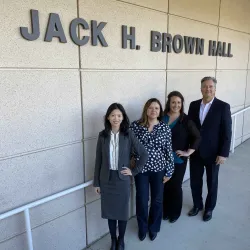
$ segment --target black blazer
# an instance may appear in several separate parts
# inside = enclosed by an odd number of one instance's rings
[[[172,133],[172,146],[174,153],[178,150],[186,151],[186,150],[190,148],[196,150],[197,150],[200,142],[200,133],[195,124],[192,120],[190,120],[186,114],[183,114],[183,116],[179,118],[179,119],[173,128],[171,129]]]
[[[141,172],[148,158],[148,154],[146,149],[144,147],[138,140],[135,136],[133,132],[129,130],[128,135],[124,135],[123,133],[119,132],[119,149],[118,168],[118,172],[120,180],[128,180],[131,176],[127,176],[120,173],[122,171],[122,167],[126,167],[130,168],[130,162],[131,156],[133,151],[135,151],[139,157],[139,159],[136,163],[135,167],[131,169],[132,175],[134,176],[140,172]],[[100,187],[100,181],[108,181],[110,173],[110,135],[105,137],[103,131],[99,133],[96,151],[96,157],[93,187]]]
[[[214,97],[214,100],[210,108],[202,125],[201,125],[199,117],[200,107],[202,100],[193,101],[190,105],[188,114],[189,118],[193,120],[200,132],[201,136],[201,140],[200,145],[198,151],[190,156],[194,158],[197,153],[204,159],[211,164],[215,162],[217,156],[229,157],[229,154],[231,141],[232,129],[232,122],[230,109],[230,105]]]

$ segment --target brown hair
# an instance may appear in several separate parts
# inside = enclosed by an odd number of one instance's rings
[[[178,91],[173,91],[168,94],[168,99],[165,107],[164,114],[164,115],[168,115],[167,114],[170,110],[170,104],[171,98],[175,96],[175,97],[179,97],[181,100],[182,106],[180,112],[181,117],[183,117],[184,111],[184,98],[182,94]]]
[[[158,118],[156,119],[161,120],[163,115],[163,111],[162,106],[160,102],[157,98],[152,98],[150,99],[145,103],[142,114],[141,118],[139,120],[139,124],[143,126],[148,126],[148,120],[147,111],[150,105],[154,102],[158,103],[160,107],[160,113]]]

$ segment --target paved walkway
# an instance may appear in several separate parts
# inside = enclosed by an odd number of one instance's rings
[[[137,237],[137,225],[135,217],[129,221],[125,240],[126,246],[126,250],[156,250],[160,249],[177,250],[250,250],[250,139],[237,148],[234,153],[229,159],[225,165],[221,166],[219,178],[219,187],[218,202],[211,221],[207,222],[202,222],[202,213],[192,218],[186,215],[192,204],[191,195],[189,185],[189,181],[183,184],[184,200],[182,215],[176,223],[172,224],[163,220],[161,230],[155,241],[151,242],[148,237],[141,243]],[[110,246],[110,236],[108,234],[90,247],[89,250],[108,250]],[[207,192],[205,188],[204,194]]]

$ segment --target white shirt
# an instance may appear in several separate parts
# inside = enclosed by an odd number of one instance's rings
[[[208,111],[209,111],[212,104],[214,100],[214,97],[209,103],[205,104],[204,105],[203,99],[201,102],[199,116],[201,125],[202,125],[207,115]]]
[[[110,169],[113,170],[118,170],[118,164],[119,148],[119,132],[115,134],[111,131],[110,146]]]

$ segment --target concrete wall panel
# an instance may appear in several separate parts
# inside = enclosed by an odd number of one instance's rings
[[[235,147],[239,146],[243,141],[242,137],[241,137],[235,140]],[[232,144],[231,146],[231,151],[232,149]]]
[[[79,68],[79,61],[78,48],[71,40],[69,34],[69,25],[72,19],[77,18],[77,1],[73,0],[69,0],[66,2],[62,0],[48,0],[42,1],[22,0],[21,3],[13,0],[2,0],[0,3],[0,35],[0,42],[1,54],[0,67],[45,68]],[[44,42],[45,35],[49,16],[50,13],[56,13],[60,15],[60,19],[62,24],[67,41],[67,43],[60,43],[58,39],[54,38],[51,42]],[[31,25],[30,10],[35,9],[39,11],[40,29],[40,37],[34,41],[30,41],[23,39],[18,28],[23,27],[28,27],[31,31]]]
[[[81,208],[77,210],[66,215],[44,224],[32,230],[33,242],[34,249],[41,250],[48,250],[52,249],[57,250],[78,250],[82,249],[86,247],[86,238],[85,215],[85,208]],[[0,244],[0,250],[27,250],[28,248],[26,234],[24,233],[5,241]]]
[[[93,180],[94,174],[95,163],[95,159],[96,149],[97,139],[91,139],[93,140],[88,140],[84,142],[84,146],[85,158],[84,156],[85,164],[85,181]],[[96,194],[92,185],[91,186],[85,189],[86,201],[87,203],[92,202],[100,198],[100,195]]]
[[[230,104],[232,108],[242,106],[244,105],[245,95],[246,79],[246,75],[247,71],[240,71],[236,70],[234,71],[218,71],[217,74],[217,82],[218,80],[216,94],[217,92],[217,97]]]
[[[0,221],[0,231],[1,233],[0,238],[0,243],[1,241],[2,242],[6,240],[22,233],[25,232],[25,218],[24,213],[20,213],[18,214],[17,214],[7,218]],[[0,249],[2,250],[2,249],[1,242],[0,244]]]
[[[219,9],[220,1],[218,0],[205,0],[201,1],[197,0],[169,0],[169,13],[188,18],[201,21],[204,22],[213,24],[218,25],[219,17]]]
[[[85,208],[82,208],[75,211],[57,219],[51,222],[45,224],[33,230],[34,244],[34,249],[41,250],[49,249],[60,250],[67,250],[72,249],[78,250],[82,249],[86,247],[86,239],[85,216]]]
[[[0,162],[0,169],[1,173],[0,178],[0,190],[2,190],[0,196],[1,204],[0,213],[28,203],[74,186],[83,183],[84,178],[83,173],[82,146],[81,144],[77,144],[68,146],[38,153],[1,161]]]
[[[249,136],[250,132],[250,110],[249,110],[245,112],[244,117],[244,121],[243,134],[245,137]]]
[[[83,189],[73,193],[44,204],[34,208],[30,209],[31,224],[32,228],[39,226],[47,222],[64,215],[83,206],[84,204],[84,193]],[[4,220],[0,221],[0,230],[2,233],[0,236],[0,241],[3,241],[14,236],[25,232],[25,228],[24,213],[21,213],[14,216],[9,217]]]
[[[174,35],[178,34],[182,36],[186,36],[205,39],[204,44],[204,55],[196,55],[194,49],[194,54],[186,54],[184,46],[182,53],[177,54],[173,52],[168,54],[168,69],[186,69],[184,70],[191,69],[216,69],[216,57],[208,56],[208,48],[209,40],[217,40],[218,28],[214,26],[183,18],[174,16],[169,16],[169,32],[174,38]]]
[[[248,61],[249,42],[250,36],[246,34],[222,28],[219,28],[219,41],[229,43],[233,44],[232,45],[231,52],[234,56],[230,58],[228,57],[218,57],[217,68],[220,69],[247,69]]]
[[[81,105],[80,93],[79,72],[75,71],[61,71],[37,70],[33,71],[5,70],[0,72],[0,91],[1,95],[0,102],[0,111],[1,115],[0,124],[0,131],[1,143],[0,158],[30,151],[79,140],[81,140],[82,136]]]
[[[24,234],[20,234],[22,235],[19,235],[6,241],[0,243],[0,249],[3,250],[27,250],[28,248],[27,240],[26,239],[26,235]]]
[[[247,75],[247,79],[246,94],[245,105],[248,106],[250,105],[250,71],[249,69]]]
[[[220,17],[220,26],[229,28],[244,32],[250,33],[250,24],[249,26],[250,20],[249,12],[250,8],[250,2],[247,0],[240,0],[236,1],[232,0],[221,0]]]
[[[120,2],[125,2],[141,6],[149,8],[163,12],[167,13],[168,11],[168,0],[160,0],[156,1],[152,0],[125,0]]]
[[[84,143],[84,148],[85,158],[84,156],[85,162],[85,180],[88,181],[92,179],[93,179],[94,173],[95,161],[96,151],[97,137],[96,139],[86,140]]]
[[[100,200],[98,200],[87,205],[86,212],[87,210],[87,237],[88,241],[87,243],[89,244],[93,242],[105,234],[108,233],[108,225],[107,220],[102,219],[101,216],[101,205]]]
[[[237,139],[242,138],[243,132],[243,127],[244,123],[243,118],[244,115],[243,114],[239,114],[238,116],[237,114],[236,130],[236,134],[235,138]],[[238,111],[242,110],[244,108],[244,104],[243,106],[231,107],[231,114],[233,114],[237,112]],[[236,118],[232,118],[232,129],[234,125],[234,119]]]
[[[155,97],[161,100],[163,104],[165,98],[166,74],[164,71],[144,71],[140,72],[134,71],[125,72],[120,71],[112,72],[82,72],[83,86],[83,95],[84,137],[86,138],[96,136],[104,128],[103,119],[109,105],[114,102],[118,102],[124,105],[131,121],[139,119],[145,102],[150,98]]]
[[[250,40],[249,42],[249,48],[248,61],[248,70],[250,70]]]

